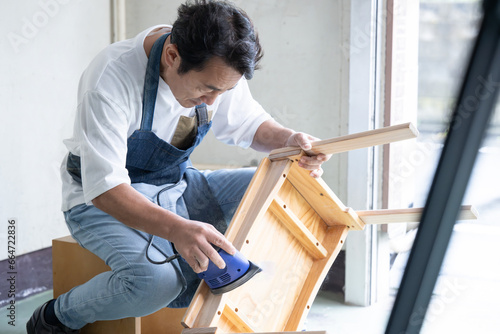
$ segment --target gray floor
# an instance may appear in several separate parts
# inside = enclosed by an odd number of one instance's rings
[[[11,320],[5,316],[9,314],[7,309],[5,307],[0,310],[1,319],[0,324],[0,334],[15,334],[26,333],[25,325],[27,321],[35,309],[40,305],[46,301],[52,298],[52,289],[32,296],[20,301],[16,302],[15,326],[10,326],[7,322]]]
[[[385,321],[390,311],[390,303],[380,303],[371,307],[357,307],[344,305],[342,299],[342,295],[327,294],[323,294],[318,296],[313,304],[309,315],[306,321],[304,330],[327,330],[329,334],[338,333],[382,333],[385,326]],[[15,327],[8,325],[5,319],[6,309],[1,309],[0,333],[3,334],[15,334],[26,333],[25,328],[25,324],[33,311],[36,307],[52,297],[52,291],[47,291],[18,302],[16,305],[16,318]]]

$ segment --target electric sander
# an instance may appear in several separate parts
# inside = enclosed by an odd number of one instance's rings
[[[197,274],[199,278],[204,280],[211,290],[212,293],[217,295],[228,292],[242,285],[251,279],[253,276],[262,271],[262,269],[248,260],[238,251],[232,256],[222,249],[219,249],[218,252],[226,264],[225,268],[220,269],[210,260],[207,270],[201,273]]]

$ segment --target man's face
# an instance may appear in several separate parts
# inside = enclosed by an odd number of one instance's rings
[[[198,71],[192,70],[186,73],[180,75],[177,73],[178,65],[177,61],[170,67],[167,70],[166,80],[175,98],[183,107],[190,108],[203,103],[209,105],[213,104],[216,98],[221,94],[226,91],[234,88],[242,76],[239,72],[227,65],[219,58],[211,58],[202,71]]]

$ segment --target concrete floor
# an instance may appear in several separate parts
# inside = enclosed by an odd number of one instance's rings
[[[17,302],[16,304],[15,326],[8,325],[9,318],[6,317],[7,313],[6,307],[2,308],[0,312],[1,317],[0,326],[0,334],[17,334],[26,333],[26,328],[25,330],[26,323],[33,312],[37,307],[46,301],[52,298],[52,289],[32,296]]]

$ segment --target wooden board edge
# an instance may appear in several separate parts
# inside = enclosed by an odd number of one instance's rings
[[[372,130],[337,137],[313,142],[311,150],[305,151],[306,155],[316,155],[320,153],[329,154],[341,153],[347,151],[378,145],[387,144],[392,142],[415,138],[419,135],[419,133],[415,125],[410,122],[407,123],[399,124]],[[272,160],[285,159],[301,153],[300,147],[295,146],[293,147],[287,147],[276,149],[270,152],[269,157]],[[372,140],[366,140],[366,138],[384,136],[391,132],[398,133],[398,136],[394,136],[394,140],[388,139],[373,145]],[[334,148],[337,143],[351,141],[355,144],[348,149],[342,149],[338,150]]]
[[[365,225],[365,224],[351,208],[347,208],[321,177],[317,178],[310,177],[308,171],[293,163],[290,170],[288,180],[297,191],[302,195],[304,199],[318,215],[318,216],[322,218],[326,225],[331,226],[343,225],[354,230],[363,230]],[[319,204],[326,200],[333,202],[338,208],[338,214],[346,215],[341,219],[331,219],[335,216],[331,213],[332,208],[328,208],[321,204]],[[311,189],[319,190],[319,195],[316,193],[310,194]],[[309,195],[304,195],[309,192]]]
[[[241,228],[244,221],[243,217],[245,216],[248,209],[245,205],[249,199],[255,196],[259,189],[259,184],[261,184],[265,177],[271,165],[271,161],[267,158],[263,158],[260,163],[246,190],[244,195],[237,209],[225,234],[226,238],[230,241],[234,240],[235,236]]]
[[[388,209],[376,210],[356,211],[357,214],[365,224],[378,224],[401,223],[407,223],[420,222],[421,215],[423,211],[423,208],[406,208],[404,209]],[[477,220],[479,215],[477,209],[471,205],[463,205],[460,210],[459,216],[456,220]]]
[[[66,235],[68,236],[65,236],[58,238],[52,240],[52,244],[54,244],[54,242],[58,243],[59,242],[74,243],[78,243],[77,242],[71,235]]]

